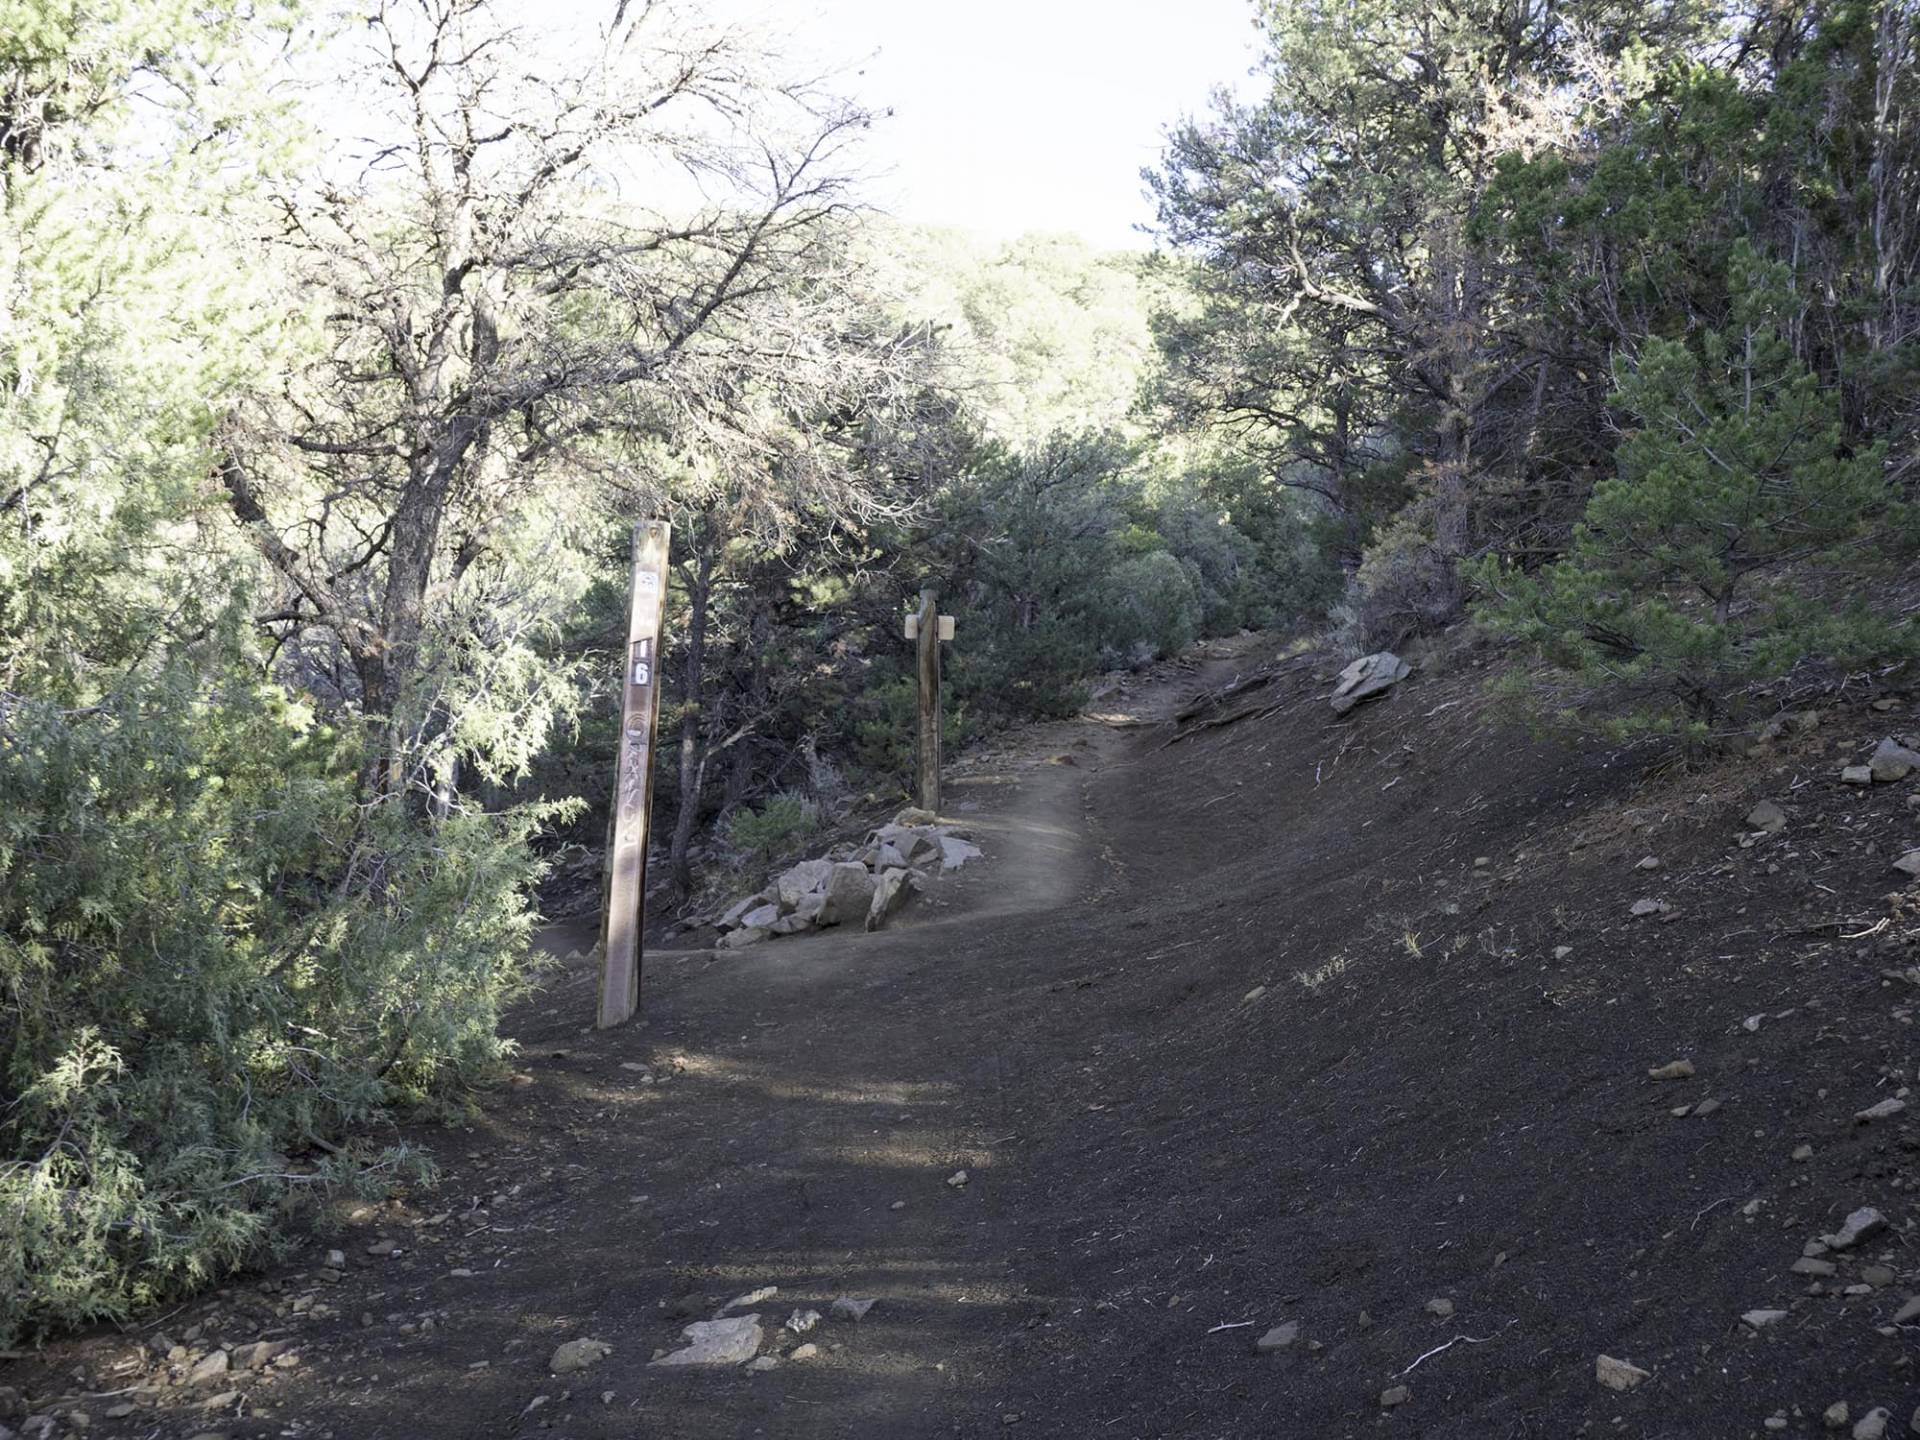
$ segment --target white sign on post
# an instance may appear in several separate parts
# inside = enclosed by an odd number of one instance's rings
[[[615,782],[608,907],[604,932],[605,952],[596,1024],[601,1029],[624,1023],[638,1010],[647,849],[652,783],[652,763],[659,702],[657,657],[663,621],[669,527],[664,521],[646,521],[636,526],[633,546],[629,646],[623,679],[621,738]]]

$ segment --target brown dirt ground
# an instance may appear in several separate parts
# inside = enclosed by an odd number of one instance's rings
[[[1885,975],[1920,962],[1920,906],[1893,895],[1892,857],[1920,842],[1920,779],[1864,791],[1839,786],[1838,769],[1915,719],[1849,700],[1755,756],[1703,773],[1644,774],[1633,756],[1538,743],[1490,716],[1480,694],[1486,655],[1463,649],[1342,721],[1324,703],[1333,661],[1307,655],[1208,713],[1245,716],[1168,744],[1179,702],[1276,659],[1275,644],[1243,638],[1100,702],[1098,719],[1027,732],[957,768],[947,807],[989,850],[893,933],[783,939],[736,955],[689,948],[650,958],[643,1022],[608,1034],[584,1030],[594,976],[575,960],[515,1020],[525,1071],[468,1126],[419,1132],[444,1167],[439,1185],[362,1209],[290,1264],[128,1329],[67,1340],[1,1374],[43,1411],[84,1409],[104,1437],[902,1437],[1007,1434],[1071,1437],[1722,1436],[1821,1434],[1825,1406],[1888,1407],[1899,1435],[1920,1401],[1914,1335],[1891,1318],[1919,1282],[1914,1126],[1852,1117],[1913,1080],[1915,986]],[[647,1358],[734,1295],[774,1284],[767,1323],[848,1293],[879,1298],[863,1323],[823,1322],[818,1354],[759,1375],[650,1369]],[[192,1345],[286,1338],[286,1368],[193,1389],[147,1347],[159,1333]],[[1893,1223],[1824,1281],[1789,1273],[1804,1244],[1867,1204]],[[549,1376],[553,1345],[586,1336],[614,1347],[585,1375]],[[1789,830],[1742,847],[1740,817],[1762,797],[1788,808]],[[1595,1384],[1600,1352],[1653,1372],[1630,1394]],[[1296,1319],[1301,1338],[1283,1354],[1255,1355],[1254,1337]],[[1647,1069],[1684,1056],[1697,1075],[1661,1083]],[[1757,1334],[1738,1318],[1756,1307],[1788,1314]],[[338,1279],[318,1269],[333,1245],[351,1257]],[[1637,898],[1666,901],[1665,916],[1631,918]]]

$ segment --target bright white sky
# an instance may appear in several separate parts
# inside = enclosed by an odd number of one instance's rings
[[[790,0],[771,13],[827,59],[852,68],[846,83],[866,103],[895,111],[873,136],[873,159],[885,170],[873,193],[882,206],[909,221],[959,226],[999,239],[1035,230],[1076,232],[1100,248],[1142,247],[1148,243],[1134,228],[1153,219],[1138,173],[1160,155],[1163,130],[1183,115],[1205,111],[1213,87],[1242,88],[1256,55],[1251,0],[833,0]]]

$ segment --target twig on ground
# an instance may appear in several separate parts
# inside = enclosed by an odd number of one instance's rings
[[[1495,1336],[1481,1337],[1473,1337],[1462,1334],[1422,1354],[1395,1377],[1399,1378],[1411,1373],[1423,1361],[1447,1350],[1459,1343],[1477,1344],[1486,1343],[1502,1332],[1496,1332]],[[1517,1317],[1501,1329],[1509,1328],[1518,1323]]]
[[[1209,1334],[1218,1333],[1222,1331],[1251,1327],[1257,1322],[1250,1320],[1243,1322],[1232,1322],[1220,1324],[1213,1327],[1205,1333]]]
[[[1713,1210],[1738,1198],[1737,1196],[1729,1196],[1713,1202],[1697,1212],[1690,1226],[1690,1230],[1696,1228],[1700,1220]]]

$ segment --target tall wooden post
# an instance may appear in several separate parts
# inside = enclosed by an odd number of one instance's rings
[[[917,758],[919,801],[920,808],[938,814],[940,806],[942,709],[940,649],[941,631],[936,588],[926,587],[921,590],[921,604],[917,619],[919,700]]]
[[[643,521],[635,526],[632,554],[629,642],[624,661],[622,714],[607,864],[609,876],[603,967],[596,1026],[606,1028],[627,1022],[638,1009],[649,824],[658,700],[659,649],[664,613],[670,529],[665,521]]]

